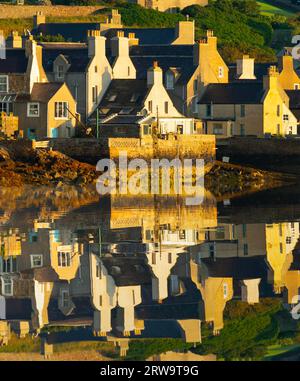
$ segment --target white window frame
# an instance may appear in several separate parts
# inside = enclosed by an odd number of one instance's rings
[[[69,113],[68,111],[69,107],[69,103],[66,101],[58,101],[54,103],[54,118],[57,120],[68,120],[69,118]],[[60,108],[59,110],[60,103],[63,107],[63,105],[66,105],[65,111],[66,109],[67,116],[63,115],[64,116],[56,116],[59,115]],[[64,107],[61,109],[64,110]]]
[[[56,75],[58,79],[63,79],[65,75],[64,66],[62,65],[57,65],[57,68]],[[61,69],[63,70],[60,70]]]
[[[174,88],[174,75],[170,73],[167,73],[166,78],[166,86],[167,90],[173,90]]]
[[[62,307],[68,308],[67,307],[69,306],[70,298],[70,294],[68,290],[62,290],[61,293],[61,303]]]
[[[2,288],[1,292],[2,290],[2,295],[5,296],[13,296],[13,279],[9,277],[1,277]],[[6,283],[9,282],[9,284],[11,287],[10,292],[6,292],[5,289],[6,284],[4,283]]]
[[[41,254],[34,254],[30,255],[31,264],[31,268],[39,268],[43,266],[43,255]],[[39,257],[40,259],[40,265],[35,265],[34,262],[36,258],[34,257]]]
[[[63,267],[61,268],[70,267],[72,266],[72,256],[71,252],[64,251],[60,251],[57,253],[58,259],[58,267]]]
[[[3,86],[3,84],[0,84],[0,93],[7,93],[9,90],[9,79],[7,75],[0,75],[0,83],[2,79],[5,79],[6,81],[5,87],[6,85],[6,89],[5,91],[1,90],[1,86]]]
[[[40,104],[37,102],[30,102],[28,103],[27,104],[27,117],[39,117],[40,115]],[[37,106],[37,114],[31,114],[31,107],[33,106]]]
[[[287,114],[283,114],[283,121],[289,121],[289,115]]]
[[[300,84],[298,83],[294,83],[294,90],[299,90],[300,88]]]

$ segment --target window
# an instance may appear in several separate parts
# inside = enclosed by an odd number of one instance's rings
[[[167,102],[166,101],[164,105],[165,113],[166,114],[168,114],[169,110],[169,103]]]
[[[131,75],[130,66],[128,66],[128,77]]]
[[[241,117],[245,117],[245,105],[241,105]]]
[[[29,235],[29,242],[32,243],[38,242],[38,233],[36,232],[30,232]]]
[[[294,84],[294,90],[299,90],[299,86],[300,88],[299,84]]]
[[[102,268],[100,264],[98,263],[96,266],[96,277],[100,279],[102,279]]]
[[[224,76],[224,69],[221,65],[218,70],[218,76],[219,78],[223,78]]]
[[[196,97],[198,96],[194,97],[193,102],[193,113],[196,114],[198,113],[198,97]]]
[[[224,283],[223,286],[223,294],[225,300],[228,296],[228,287],[227,283]]]
[[[292,238],[290,237],[286,237],[286,244],[291,244],[292,242]]]
[[[193,88],[195,94],[198,90],[198,81],[196,78],[193,83]]]
[[[170,90],[174,89],[174,75],[169,73],[168,72],[166,79],[166,87],[169,91]]]
[[[13,296],[13,280],[10,278],[3,277],[1,280],[2,280],[2,294],[5,296]]]
[[[103,303],[103,298],[101,294],[99,297],[99,306],[102,307]]]
[[[57,78],[64,78],[64,66],[62,65],[58,65],[57,68]]]
[[[0,75],[0,92],[8,92],[8,76],[4,75]]]
[[[277,135],[280,135],[280,124],[277,124]]]
[[[13,273],[17,271],[17,263],[16,258],[10,256],[6,259],[2,258],[0,258],[0,273]]]
[[[155,265],[156,265],[156,254],[154,251],[152,254],[152,264]]]
[[[152,131],[151,126],[147,125],[144,125],[143,128],[143,135],[151,135]]]
[[[243,238],[246,238],[247,234],[247,225],[245,224],[242,225],[242,230]]]
[[[280,243],[280,247],[279,247],[281,255],[283,252],[283,245],[284,244]]]
[[[215,255],[215,248],[214,244],[210,244],[209,247],[209,254],[212,259]]]
[[[153,109],[153,103],[154,102],[150,101],[148,103],[148,108],[150,113],[152,113]]]
[[[282,237],[283,233],[282,224],[279,224],[279,236]]]
[[[95,73],[99,72],[98,71],[98,69],[97,64],[94,69],[95,69]]]
[[[8,114],[13,111],[13,103],[11,102],[0,102],[0,112],[6,112],[4,113]]]
[[[98,86],[94,86],[93,88],[92,86],[92,100],[94,103],[97,102],[98,98]]]
[[[206,115],[207,117],[211,117],[212,115],[212,104],[207,104],[206,107]]]
[[[30,256],[31,258],[31,268],[42,267],[43,265],[43,256],[41,255],[32,255]]]
[[[39,117],[39,103],[28,103],[27,106],[27,117]]]
[[[172,253],[168,253],[168,263],[171,264],[172,264]]]
[[[68,102],[55,102],[55,118],[63,119],[67,119],[68,117]]]
[[[244,252],[244,256],[247,256],[248,254],[248,244],[244,244],[243,250]]]
[[[280,105],[277,105],[277,115],[279,118],[280,114]]]
[[[289,115],[288,114],[284,114],[283,116],[283,120],[286,121],[290,120],[289,119]]]
[[[222,124],[218,123],[214,123],[213,126],[213,134],[218,135],[222,135],[223,133],[223,128]]]
[[[244,124],[240,124],[240,134],[241,136],[245,136],[245,125]]]
[[[62,307],[68,307],[69,303],[69,292],[67,290],[63,290],[61,293]]]
[[[58,252],[58,266],[61,267],[70,267],[71,265],[71,253],[69,252]]]

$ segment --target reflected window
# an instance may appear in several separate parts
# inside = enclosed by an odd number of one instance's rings
[[[61,267],[70,267],[71,265],[71,253],[69,252],[58,252],[58,266]]]
[[[31,268],[42,267],[43,265],[43,256],[41,255],[31,255]]]
[[[10,278],[2,278],[2,294],[5,296],[13,296],[13,280]]]

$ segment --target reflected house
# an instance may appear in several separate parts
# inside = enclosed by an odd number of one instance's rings
[[[113,330],[117,335],[130,336],[132,332],[135,334],[139,334],[143,328],[143,323],[135,319],[135,307],[142,302],[141,295],[141,288],[142,284],[149,280],[149,274],[143,260],[138,258],[126,257],[114,257],[110,256],[99,258],[95,254],[91,254],[90,258],[91,262],[91,289],[93,305],[95,309],[94,316],[94,331],[96,335],[105,336]],[[115,315],[113,319],[112,312],[115,308]]]

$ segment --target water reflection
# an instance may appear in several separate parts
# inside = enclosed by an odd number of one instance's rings
[[[266,213],[266,202],[262,202],[263,214],[258,212],[260,204],[256,201],[257,210],[248,223],[249,206],[246,199],[218,204],[208,191],[202,205],[186,207],[184,199],[155,197],[136,198],[114,197],[99,200],[93,190],[28,188],[24,190],[0,190],[0,340],[2,352],[11,345],[30,338],[29,348],[35,348],[35,342],[42,342],[42,353],[49,358],[59,350],[69,352],[71,343],[81,351],[80,343],[92,343],[109,358],[117,357],[167,359],[184,358],[203,359],[202,355],[215,355],[219,358],[231,359],[243,356],[251,358],[259,356],[253,348],[262,346],[261,335],[269,334],[269,341],[264,338],[265,349],[281,342],[284,332],[294,331],[289,340],[297,336],[297,328],[289,314],[284,316],[284,311],[290,311],[300,288],[299,221],[294,208],[292,221],[285,220],[288,213],[285,206],[272,205]],[[227,338],[234,340],[235,333],[230,333],[230,325],[245,322],[249,312],[254,319],[262,312],[275,314],[266,326],[260,325],[247,348],[236,352],[224,349]],[[276,322],[277,337],[268,333]],[[219,335],[224,342],[219,349],[216,339]],[[284,219],[280,220],[280,210],[284,210]],[[138,343],[149,343],[148,349]],[[290,323],[288,330],[281,327]],[[277,207],[276,219],[273,210]]]

